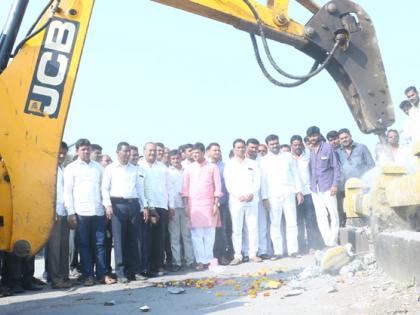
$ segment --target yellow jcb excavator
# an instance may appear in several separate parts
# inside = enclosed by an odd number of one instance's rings
[[[5,27],[0,36],[0,170],[0,250],[13,252],[20,256],[32,255],[39,251],[48,238],[54,217],[57,158],[84,43],[95,0],[55,0],[49,1],[22,41],[16,44],[16,39],[29,0],[14,0]],[[332,0],[321,8],[310,0],[295,0],[314,14],[304,26],[293,19],[288,15],[289,0],[268,0],[265,6],[254,0],[155,0],[158,2],[231,25],[250,34],[257,60],[265,76],[274,84],[285,87],[292,87],[303,83],[324,69],[328,71],[339,87],[361,131],[381,135],[394,121],[393,107],[372,21],[366,12],[356,4],[347,0]],[[292,75],[281,69],[271,56],[267,39],[291,45],[314,59],[314,65],[306,75]],[[287,82],[280,82],[271,75],[263,63],[255,34],[261,38],[265,53],[274,70],[287,78]]]

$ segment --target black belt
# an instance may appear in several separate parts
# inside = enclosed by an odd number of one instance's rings
[[[129,198],[115,197],[111,197],[111,201],[116,203],[125,204],[129,204],[133,203],[138,202],[138,198]]]

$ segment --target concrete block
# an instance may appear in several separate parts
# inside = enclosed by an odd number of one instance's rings
[[[359,254],[357,253],[367,252],[370,250],[369,243],[369,239],[367,235],[365,230],[361,228],[349,227],[343,227],[345,228],[340,228],[339,233],[339,240],[341,245],[346,245],[344,244],[348,243],[352,244],[354,253]]]
[[[411,282],[414,278],[418,284],[420,280],[420,233],[411,231],[399,231],[397,232],[385,232],[379,233],[375,241],[375,252],[378,264],[388,275],[396,280],[403,282]]]

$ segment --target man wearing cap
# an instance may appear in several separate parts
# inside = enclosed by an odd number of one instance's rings
[[[326,246],[333,246],[337,245],[338,232],[339,228],[339,220],[337,208],[337,200],[336,196],[338,188],[338,182],[340,174],[340,169],[338,160],[333,148],[329,144],[322,140],[320,131],[318,127],[313,126],[307,129],[307,135],[311,144],[310,160],[311,178],[311,191],[317,219],[318,226]],[[328,216],[331,219],[329,224]]]

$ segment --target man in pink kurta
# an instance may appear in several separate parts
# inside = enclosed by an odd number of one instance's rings
[[[186,213],[189,218],[189,224],[191,231],[192,242],[198,270],[202,270],[213,258],[213,249],[215,238],[215,228],[220,226],[219,209],[219,198],[223,195],[221,189],[221,180],[218,168],[215,164],[207,162],[204,157],[205,151],[205,146],[201,143],[196,143],[193,147],[193,155],[195,162],[189,165],[184,172],[183,194]]]

